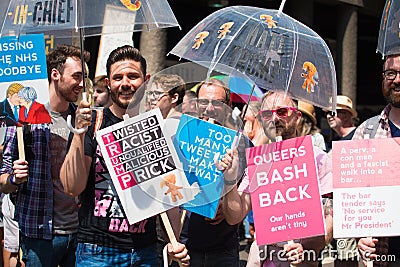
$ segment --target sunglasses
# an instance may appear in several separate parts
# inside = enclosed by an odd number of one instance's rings
[[[328,116],[328,115],[334,117],[337,115],[332,111],[325,111],[325,115]]]
[[[206,107],[211,103],[212,106],[220,108],[224,106],[225,104],[226,103],[220,100],[216,100],[202,99],[197,99],[197,102],[199,106]]]
[[[145,92],[146,97],[148,98],[152,97],[154,99],[158,101],[164,96],[168,95],[169,93],[169,91],[155,91],[149,90]]]
[[[297,109],[293,107],[281,107],[276,109],[270,110],[261,110],[259,113],[260,117],[264,120],[268,120],[272,118],[274,113],[280,118],[285,118],[292,115],[292,111],[297,111]]]
[[[342,115],[347,113],[347,111],[338,109],[338,111],[337,109],[335,114],[333,111],[325,111],[325,115],[327,116],[330,115],[332,117],[336,117],[340,115],[341,113]]]

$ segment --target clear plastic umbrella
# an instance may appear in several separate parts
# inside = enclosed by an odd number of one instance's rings
[[[39,2],[35,0],[7,0],[3,4],[8,2],[7,13],[2,25],[0,35],[17,35],[29,33],[45,33],[62,30],[73,30],[84,29],[84,36],[92,36],[96,35],[138,31],[169,27],[179,26],[177,21],[167,1],[165,0],[143,0],[139,1],[121,0],[92,0],[50,1],[45,1]]]
[[[400,1],[387,0],[383,10],[379,32],[378,40],[377,51],[381,53],[383,57],[387,55],[397,54],[400,53]]]
[[[333,59],[326,43],[317,33],[303,24],[278,10],[265,9],[246,6],[231,6],[219,10],[206,17],[187,33],[169,53],[207,67],[212,71],[215,70],[224,73],[231,68],[245,74],[261,88],[274,91],[284,91],[293,98],[307,102],[323,108],[335,109],[336,101],[336,74]]]
[[[45,1],[44,2],[33,0],[8,0],[1,4],[8,3],[8,7],[0,31],[0,37],[5,36],[18,36],[26,34],[43,33],[53,36],[57,39],[62,38],[66,38],[77,37],[82,51],[85,36],[105,35],[115,33],[130,32],[177,26],[179,25],[167,1],[165,0],[140,0],[135,1],[125,0],[97,0]],[[86,88],[84,82],[84,89],[83,98],[86,99]],[[82,59],[82,67],[84,73],[85,71],[84,60]],[[80,130],[85,132],[85,127]]]

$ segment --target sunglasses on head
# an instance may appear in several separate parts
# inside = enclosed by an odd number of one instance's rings
[[[297,111],[297,109],[293,107],[281,107],[276,109],[270,110],[261,110],[259,113],[260,117],[264,120],[266,120],[271,119],[274,113],[280,118],[285,118],[292,115],[292,111]]]

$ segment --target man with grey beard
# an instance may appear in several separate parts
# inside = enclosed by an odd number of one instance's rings
[[[400,54],[387,56],[383,64],[382,81],[382,93],[388,104],[380,114],[373,120],[372,118],[362,123],[357,129],[353,137],[354,140],[364,139],[364,134],[369,133],[367,129],[374,129],[375,134],[370,134],[369,138],[385,138],[400,137]],[[390,255],[394,255],[397,261],[393,262],[374,260],[374,266],[398,266],[400,259],[400,236],[372,238],[361,238],[358,243],[359,251],[364,260],[369,259],[373,260]]]

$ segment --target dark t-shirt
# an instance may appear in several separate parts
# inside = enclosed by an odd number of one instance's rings
[[[195,213],[188,212],[188,218],[186,218],[181,235],[181,239],[186,245],[189,251],[193,250],[205,252],[213,252],[227,250],[238,249],[239,246],[238,225],[230,225],[224,220],[218,224],[215,225],[210,223],[205,217]],[[247,165],[246,159],[245,148],[252,147],[254,146],[250,140],[246,136],[242,136],[238,145],[239,161],[238,180],[240,181]]]
[[[228,250],[238,248],[238,225],[229,225],[224,219],[221,223],[214,225],[210,224],[206,219],[206,218],[198,214],[189,212],[189,218],[186,218],[187,223],[187,228],[183,230],[181,235],[182,241],[187,239],[186,244],[189,251],[192,250],[207,252],[213,251]]]
[[[85,155],[92,157],[93,160],[86,188],[82,193],[80,197],[82,205],[79,211],[79,219],[80,225],[78,233],[78,242],[92,243],[115,248],[126,249],[141,248],[156,243],[157,239],[156,234],[156,218],[152,217],[137,223],[131,225],[128,221],[112,182],[111,178],[96,140],[93,136],[93,127],[96,115],[94,111],[92,124],[85,137]],[[122,121],[107,108],[105,108],[101,128],[105,128]]]
[[[352,140],[354,134],[357,128],[354,129],[348,134],[347,135],[340,138],[338,139],[341,140]]]

